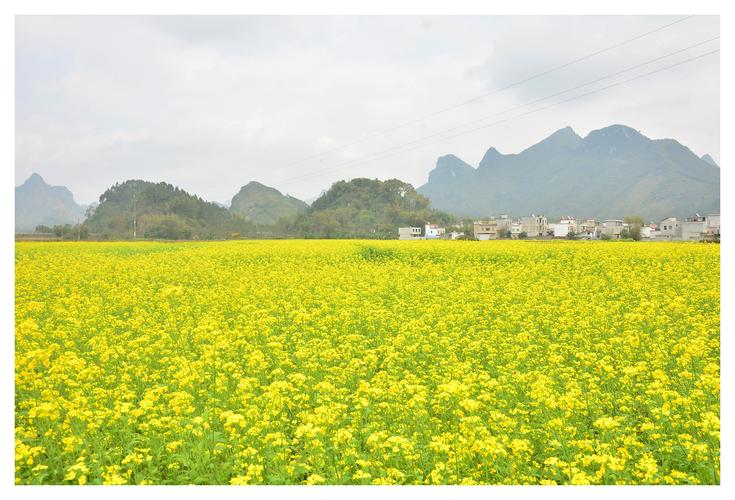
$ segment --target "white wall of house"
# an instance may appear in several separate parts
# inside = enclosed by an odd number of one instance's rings
[[[566,237],[573,228],[573,225],[568,223],[556,223],[552,224],[553,232],[555,238]]]

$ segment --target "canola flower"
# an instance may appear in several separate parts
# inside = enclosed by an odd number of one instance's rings
[[[519,242],[238,241],[169,243],[16,243],[15,479],[22,484],[720,484],[719,358],[719,246],[667,243]]]

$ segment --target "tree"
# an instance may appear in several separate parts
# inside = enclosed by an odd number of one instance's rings
[[[63,239],[70,239],[72,236],[71,231],[72,233],[72,227],[69,223],[64,225],[57,225],[53,227],[53,233],[54,235]]]
[[[608,241],[611,240],[611,235],[607,233],[602,233],[600,236],[600,240]]]
[[[189,239],[193,236],[191,230],[182,219],[176,216],[156,216],[149,219],[144,234],[145,238],[176,240],[183,239]]]
[[[624,218],[624,222],[627,223],[632,226],[633,225],[637,225],[641,228],[645,224],[644,220],[639,216],[628,216]]]
[[[518,239],[527,239],[528,235],[527,232],[523,231],[518,234]]]
[[[49,234],[53,233],[53,229],[51,227],[44,225],[40,225],[36,226],[35,231],[37,233],[45,234]]]
[[[639,241],[641,238],[641,229],[645,224],[644,220],[639,216],[628,216],[624,218],[625,222],[629,224],[628,235],[627,237],[631,238],[636,241]]]
[[[569,228],[569,229],[567,233],[566,238],[570,240],[574,240],[576,238],[576,234],[573,228]]]

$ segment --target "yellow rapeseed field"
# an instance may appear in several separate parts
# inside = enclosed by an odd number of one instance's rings
[[[18,484],[643,484],[720,483],[719,358],[719,246],[706,244],[567,242],[236,241],[172,243],[16,243],[15,477]]]

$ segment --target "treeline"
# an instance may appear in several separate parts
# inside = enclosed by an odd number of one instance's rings
[[[444,225],[452,222],[452,216],[430,208],[429,200],[416,192],[413,186],[396,179],[385,181],[366,179],[355,179],[350,181],[339,181],[304,211],[292,217],[282,217],[270,224],[258,224],[219,205],[204,200],[168,183],[156,183],[140,180],[132,180],[115,184],[100,196],[98,205],[88,210],[83,224],[79,227],[39,227],[36,232],[54,234],[65,239],[76,230],[75,239],[161,239],[178,240],[201,239],[274,238],[349,238],[396,239],[398,226],[421,226],[428,221]]]
[[[56,225],[52,226],[40,225],[35,228],[35,232],[41,235],[51,236],[65,240],[84,240],[88,239],[89,231],[87,226],[83,224],[76,224],[74,225],[68,224]]]

